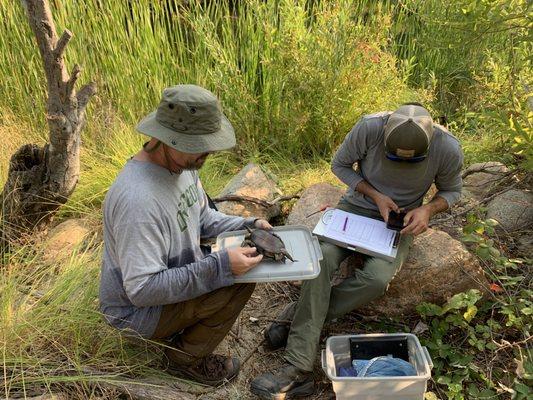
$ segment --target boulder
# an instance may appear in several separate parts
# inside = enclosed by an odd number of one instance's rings
[[[472,198],[476,200],[482,200],[485,196],[502,177],[508,170],[506,166],[499,162],[489,161],[491,162],[476,163],[469,166],[464,172],[467,176],[463,180],[463,194],[465,197]]]
[[[280,195],[280,191],[273,179],[267,176],[259,166],[253,163],[249,163],[227,184],[218,197],[222,197],[230,195],[245,196],[256,198],[262,200],[271,201]],[[277,205],[266,207],[262,205],[247,201],[225,201],[216,203],[218,210],[226,214],[247,217],[252,216],[268,220],[280,214],[280,209]]]
[[[300,198],[293,207],[287,219],[287,225],[302,225],[306,226],[311,230],[315,227],[324,212],[320,212],[308,217],[307,216],[319,210],[327,205],[333,207],[338,203],[345,191],[341,188],[325,183],[319,183],[311,186],[304,190]]]
[[[519,257],[528,258],[533,254],[533,229],[526,230],[522,233],[516,236],[516,244],[517,254]]]
[[[488,288],[488,283],[476,258],[459,242],[446,233],[438,230],[428,229],[426,232],[416,237],[406,261],[391,283],[386,294],[358,311],[363,314],[374,315],[399,316],[416,313],[416,307],[423,302],[442,304],[453,295],[474,288],[484,291]]]
[[[489,286],[475,256],[468,252],[461,242],[453,238],[445,232],[429,229],[425,233],[416,237],[406,262],[391,283],[387,294],[362,309],[358,310],[361,314],[396,316],[416,313],[416,306],[422,302],[444,303],[447,299],[457,293],[473,288],[482,289]],[[287,220],[287,224],[305,225],[312,230],[321,216],[322,212],[306,218],[307,215],[319,210],[326,205],[335,206],[343,195],[344,190],[326,183],[320,183],[307,188],[293,208]],[[358,253],[354,253],[346,259],[332,279],[332,284],[338,284],[348,277],[353,275],[355,270],[363,266],[363,256]]]
[[[500,226],[505,230],[510,232],[530,228],[533,223],[533,193],[516,189],[512,189],[497,196],[488,203],[487,208],[487,218],[492,218],[499,222]]]
[[[87,226],[86,222],[82,219],[69,219],[59,224],[50,230],[45,241],[44,259],[55,260],[65,257],[70,256],[74,250],[83,244],[90,234],[90,230]]]

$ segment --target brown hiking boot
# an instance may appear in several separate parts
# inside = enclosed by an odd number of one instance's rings
[[[172,375],[182,378],[192,380],[199,383],[211,386],[218,386],[234,378],[238,375],[240,367],[240,362],[237,358],[224,356],[216,354],[211,354],[189,365],[178,364],[170,360],[167,361],[166,372]]]

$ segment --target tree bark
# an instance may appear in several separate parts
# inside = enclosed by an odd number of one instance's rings
[[[57,36],[55,26],[47,0],[27,0],[26,5],[29,24],[36,37],[46,76],[48,93],[46,115],[49,128],[49,142],[43,147],[32,144],[23,145],[11,158],[8,175],[0,200],[2,204],[2,217],[0,227],[0,242],[3,246],[35,230],[44,228],[51,220],[56,210],[65,203],[77,184],[80,168],[79,158],[80,146],[80,135],[85,125],[86,107],[89,100],[96,92],[96,84],[91,82],[76,90],[75,86],[81,72],[80,66],[75,65],[69,75],[65,64],[63,54],[72,36],[71,31],[65,30],[61,37]]]

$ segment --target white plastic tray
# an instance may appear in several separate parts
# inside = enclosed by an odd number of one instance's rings
[[[287,250],[292,257],[296,262],[292,262],[287,259],[285,263],[266,259],[247,273],[243,275],[235,277],[235,282],[240,283],[285,281],[313,279],[320,274],[320,266],[319,262],[322,258],[322,253],[317,238],[311,234],[310,230],[306,226],[292,225],[286,226],[274,227],[273,230],[284,242]],[[218,236],[212,251],[217,251],[229,248],[242,246],[241,245],[248,231],[242,230],[243,231],[225,232]]]

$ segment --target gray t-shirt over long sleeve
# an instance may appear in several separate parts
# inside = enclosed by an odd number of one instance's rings
[[[460,198],[462,184],[461,171],[463,163],[463,154],[458,140],[440,125],[434,124],[434,133],[426,160],[416,163],[400,162],[387,159],[384,143],[384,127],[391,112],[384,112],[365,116],[353,127],[336,153],[332,162],[332,170],[337,177],[349,187],[343,199],[357,206],[368,209],[379,210],[372,199],[354,190],[360,181],[365,180],[379,192],[390,197],[400,208],[412,209],[421,205],[425,194],[434,182],[438,190],[436,195],[445,199],[450,207]],[[357,164],[357,170],[353,169]]]
[[[119,329],[131,330],[142,336],[149,338],[154,332],[160,317],[162,305],[176,303],[190,299],[234,283],[226,250],[205,256],[200,247],[200,237],[214,237],[225,231],[237,230],[253,225],[254,218],[231,217],[210,208],[197,172],[187,170],[179,174],[171,174],[168,170],[149,162],[130,160],[119,174],[107,193],[104,203],[104,246],[100,290],[100,309],[109,323]]]

